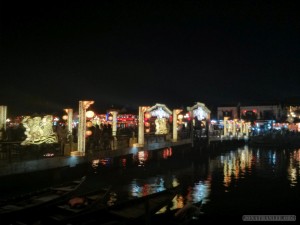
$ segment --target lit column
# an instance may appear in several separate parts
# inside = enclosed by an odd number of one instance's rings
[[[194,146],[194,117],[193,108],[191,107],[187,107],[187,111],[188,109],[190,116],[189,114],[190,118],[190,132],[191,144],[193,148]]]
[[[138,144],[140,147],[144,146],[144,114],[146,111],[148,107],[142,106],[140,106],[139,109],[139,119],[138,136]]]
[[[236,126],[237,124],[235,120],[234,119],[232,123],[233,129],[233,137],[237,136],[236,135]]]
[[[247,138],[249,135],[250,130],[249,132],[249,130],[251,126],[250,127],[250,122],[247,122],[245,125],[245,133]]]
[[[0,132],[3,128],[4,132],[6,130],[6,126],[7,112],[7,106],[0,106]],[[4,134],[0,135],[0,140],[2,140],[3,136],[3,135]]]
[[[224,136],[227,136],[227,129],[228,125],[227,124],[229,117],[224,117]]]
[[[116,111],[112,111],[109,113],[111,113],[113,118],[112,119],[112,135],[113,139],[111,145],[112,150],[114,150],[118,148],[117,137],[116,138],[117,130],[117,116],[118,112]]]
[[[94,103],[94,101],[79,101],[79,114],[78,133],[78,150],[79,154],[83,156],[85,155],[86,131],[86,111],[89,107],[90,105]]]
[[[69,108],[67,109],[65,109],[65,111],[68,115],[68,120],[67,118],[68,123],[67,121],[68,125],[68,130],[69,134],[72,134],[72,130],[73,116],[73,109]]]
[[[241,130],[242,136],[244,136],[245,130],[245,123],[243,120],[241,123]]]
[[[176,142],[178,137],[177,123],[177,119],[178,115],[182,110],[178,109],[174,109],[173,112],[173,142]]]
[[[112,122],[112,136],[115,137],[116,137],[117,131],[117,116],[118,112],[116,111],[112,111],[109,113],[111,113],[113,117]]]

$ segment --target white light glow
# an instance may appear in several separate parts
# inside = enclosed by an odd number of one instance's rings
[[[152,116],[156,116],[158,118],[169,118],[170,114],[169,116],[169,113],[168,113],[161,108],[163,107],[158,107],[157,109],[150,112]]]

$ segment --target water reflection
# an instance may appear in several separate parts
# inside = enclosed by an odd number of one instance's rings
[[[223,165],[223,174],[224,178],[223,182],[225,187],[227,188],[231,185],[233,181],[244,178],[246,174],[251,174],[253,165],[255,164],[255,160],[256,156],[252,151],[248,149],[248,145],[243,148],[239,148],[238,150],[234,151],[230,151],[230,152],[223,155],[214,160],[215,163],[219,161],[220,161],[221,165],[220,164],[221,168]],[[259,157],[256,158],[259,159]],[[228,191],[228,189],[225,190]]]
[[[138,153],[137,151],[138,166],[145,166],[145,164],[148,159],[149,155],[149,151],[139,151]]]
[[[286,164],[288,163],[287,171],[288,175],[287,177],[290,182],[290,186],[295,186],[298,182],[299,178],[300,164],[300,149],[289,152],[289,160],[286,156],[286,151],[284,150],[253,149],[250,149],[246,146],[235,151],[231,151],[222,155],[221,155],[212,161],[214,169],[221,167],[223,170],[223,183],[225,188],[228,188],[234,184],[235,182],[245,178],[245,176],[250,176],[254,171],[258,173],[254,176],[273,178],[279,178],[284,176],[284,168],[286,168]],[[229,191],[229,189],[226,189],[225,192]]]
[[[163,149],[163,151],[162,155],[164,159],[166,159],[172,156],[172,148],[170,147]]]
[[[144,180],[133,179],[129,186],[130,190],[129,196],[136,197],[141,197],[146,196],[150,194],[156,193],[162,191],[166,189],[166,187],[164,179],[161,177],[155,177],[155,178]]]
[[[291,200],[296,202],[297,198],[293,199],[293,194],[289,195],[290,188],[294,188],[299,185],[300,167],[300,149],[292,150],[280,150],[257,148],[253,148],[246,146],[221,152],[216,156],[197,154],[191,150],[183,151],[175,150],[171,148],[167,148],[155,151],[139,151],[129,157],[121,157],[117,160],[103,160],[95,161],[95,165],[105,165],[118,164],[122,169],[136,167],[139,172],[136,176],[132,173],[125,191],[129,197],[140,197],[162,191],[169,187],[182,185],[182,191],[176,195],[172,201],[172,205],[171,209],[179,209],[188,203],[197,203],[202,202],[204,213],[208,214],[220,211],[230,213],[235,213],[243,211],[253,213],[262,213],[267,209],[272,213],[276,210],[284,209],[293,204]],[[166,211],[167,207],[160,209],[160,213]],[[275,204],[274,199],[281,203]],[[262,206],[257,209],[257,205]]]
[[[291,187],[295,187],[297,185],[300,174],[300,149],[299,149],[290,153],[289,164],[287,172],[288,172],[288,180],[290,181],[290,185]]]
[[[211,182],[210,178],[204,181],[200,181],[194,185],[191,195],[192,199],[190,200],[194,203],[196,203],[202,201],[202,204],[206,204],[209,200],[209,197],[211,189]]]
[[[95,170],[101,166],[106,167],[108,167],[112,165],[113,159],[114,158],[101,158],[99,159],[93,159],[92,162],[92,168]]]

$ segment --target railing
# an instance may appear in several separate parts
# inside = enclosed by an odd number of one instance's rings
[[[25,146],[21,145],[21,141],[1,141],[0,144],[0,160],[5,160],[11,162],[11,161],[15,161],[29,159],[47,158],[48,157],[60,156],[64,153],[61,150],[61,149],[59,144],[49,144],[33,145]]]

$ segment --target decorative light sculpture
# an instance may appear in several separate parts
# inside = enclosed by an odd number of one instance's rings
[[[154,116],[156,116],[158,118],[169,118],[170,116],[170,114],[166,112],[166,111],[161,108],[163,107],[159,107],[155,110],[151,111],[151,115]]]

